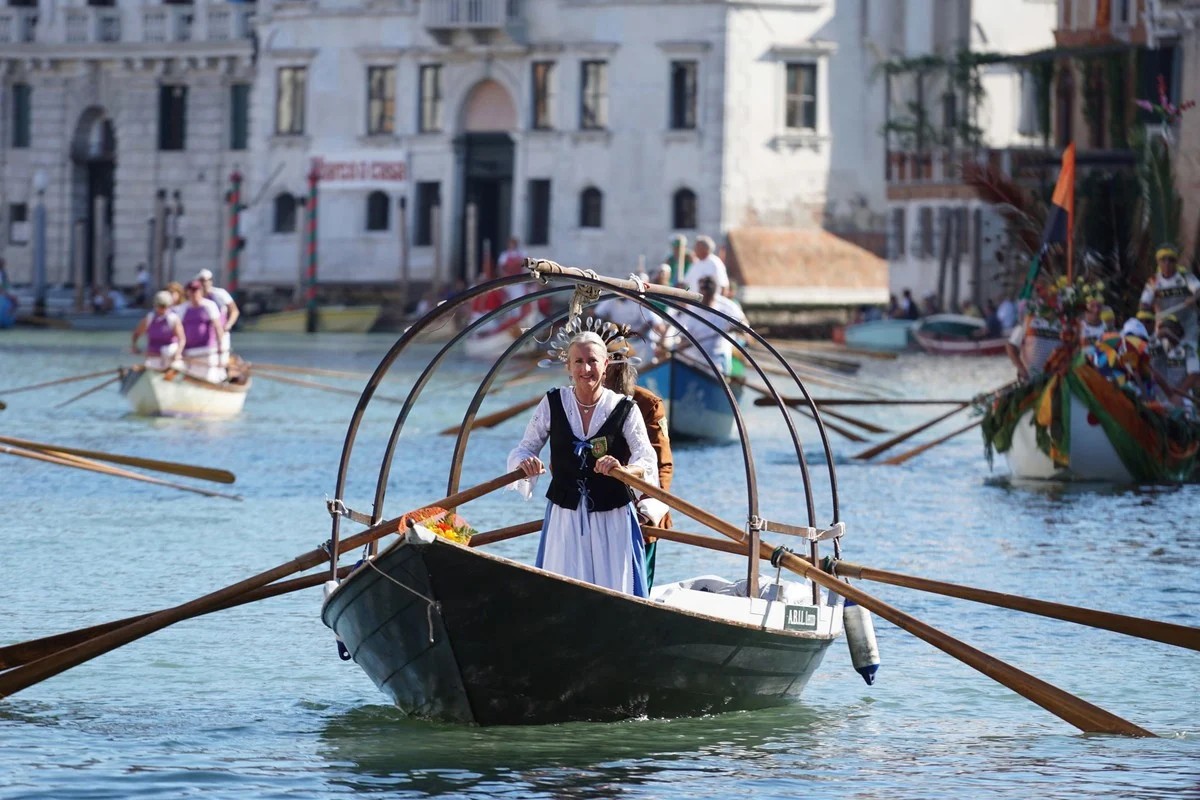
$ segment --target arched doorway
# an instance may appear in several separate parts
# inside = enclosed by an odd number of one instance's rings
[[[489,79],[480,82],[470,91],[463,105],[461,120],[462,135],[458,142],[462,168],[462,206],[460,210],[462,253],[459,275],[469,282],[483,269],[485,241],[493,259],[503,250],[512,231],[512,196],[514,145],[508,132],[516,129],[517,119],[515,107],[507,90],[497,82]]]
[[[73,168],[71,205],[73,225],[72,251],[82,266],[82,280],[84,288],[99,284],[111,286],[113,275],[112,229],[113,219],[113,189],[116,160],[113,127],[103,108],[90,106],[81,115],[72,138],[71,153]]]

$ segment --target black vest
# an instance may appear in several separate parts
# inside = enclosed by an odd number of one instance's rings
[[[574,510],[578,508],[584,490],[589,498],[588,510],[600,512],[616,509],[632,501],[634,496],[630,488],[618,480],[594,472],[595,460],[604,455],[612,455],[625,465],[630,457],[630,449],[622,433],[623,425],[634,403],[628,398],[622,398],[600,429],[590,436],[586,445],[578,448],[558,388],[547,392],[551,417],[549,435],[551,468],[552,476],[546,497],[557,506]]]

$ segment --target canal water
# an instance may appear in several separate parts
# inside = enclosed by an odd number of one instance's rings
[[[887,586],[861,583],[861,587],[952,635],[1159,734],[1155,740],[1086,735],[947,655],[886,622],[875,620],[884,665],[870,688],[853,672],[845,645],[834,644],[800,702],[782,709],[680,720],[480,729],[403,720],[355,665],[338,661],[332,636],[319,620],[320,592],[314,589],[182,622],[0,701],[0,798],[334,797],[378,792],[391,797],[638,798],[1200,797],[1200,654],[1093,629]],[[331,535],[326,506],[355,398],[258,378],[241,417],[228,422],[132,418],[113,385],[57,409],[96,380],[0,396],[2,435],[231,469],[236,502],[0,455],[0,479],[7,507],[1,517],[0,645],[176,605],[306,553]],[[990,471],[974,430],[895,468],[854,461],[861,446],[833,436],[846,558],[860,564],[1155,619],[1200,626],[1200,487],[1131,488],[1012,485],[1000,458]],[[430,384],[400,442],[383,511],[389,517],[445,496],[452,438],[438,433],[459,419],[485,365],[460,358]],[[129,364],[126,333],[0,332],[0,389]],[[893,361],[863,360],[859,389],[899,396],[967,397],[1010,379],[1003,359],[952,360],[912,354]],[[394,340],[386,335],[294,337],[242,334],[236,344],[252,362],[370,371]],[[745,402],[764,517],[803,524],[802,479],[776,413]],[[746,518],[745,472],[739,447],[678,447],[675,491],[729,520]],[[382,445],[399,405],[378,404],[365,418],[350,464],[347,503],[369,513]],[[521,436],[523,416],[471,437],[463,486],[503,473],[505,453]],[[735,558],[663,542],[658,559],[659,580],[742,570]],[[537,517],[539,505],[502,491],[463,507],[462,512],[481,531]],[[899,432],[938,414],[935,408],[842,409]],[[822,524],[831,520],[830,487],[810,422],[801,422]],[[397,364],[379,394],[401,398],[434,348],[427,346]],[[557,374],[519,378],[484,405],[483,414],[533,396]],[[495,546],[498,553],[530,560],[537,542],[528,536]],[[910,441],[913,446],[966,421],[952,420]],[[362,380],[324,379],[341,388],[360,389]]]

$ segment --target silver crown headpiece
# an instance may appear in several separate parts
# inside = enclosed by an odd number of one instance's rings
[[[621,329],[612,323],[593,316],[584,320],[579,317],[573,317],[568,323],[556,331],[549,341],[547,348],[548,358],[539,361],[538,366],[542,368],[567,364],[569,345],[576,336],[583,333],[592,333],[599,337],[606,347],[610,363],[615,364],[629,363],[636,366],[643,360],[639,357],[625,355],[631,348],[626,337],[621,334]]]

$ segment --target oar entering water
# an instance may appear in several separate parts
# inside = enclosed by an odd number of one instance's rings
[[[55,405],[54,409],[60,409],[72,403],[96,392],[120,380],[122,376],[118,374],[62,402]]]
[[[916,426],[864,451],[854,455],[853,458],[863,460],[872,458],[886,451],[944,420],[968,407],[968,403],[963,403],[933,419]]]
[[[886,465],[899,465],[928,450],[946,441],[981,425],[983,420],[977,419],[943,436],[898,455],[886,459],[882,463]]]
[[[331,554],[322,546],[271,569],[178,606],[151,614],[136,621],[14,669],[0,675],[0,699],[4,698],[105,653],[200,613],[204,613],[247,592],[328,561]],[[437,501],[431,504],[445,508],[454,508],[524,477],[522,470],[514,470],[506,474]],[[407,514],[371,527],[343,541],[340,545],[344,551],[352,550],[400,530],[409,518]]]
[[[0,390],[0,394],[11,394],[45,388],[66,383],[79,381],[102,376],[112,375],[115,370],[112,368],[105,370],[78,375],[11,389]]]
[[[493,427],[537,405],[545,395],[539,395],[483,417],[476,418],[470,425],[470,430]],[[453,435],[459,432],[461,425],[456,425],[441,430],[440,435]]]
[[[940,649],[1085,732],[1111,733],[1152,738],[1155,734],[958,640],[857,588],[815,567],[806,560],[782,548],[777,553],[781,565],[861,606]],[[744,532],[735,526],[620,469],[614,469],[609,474],[638,491],[660,500],[673,508],[737,542],[744,541]],[[760,542],[760,558],[777,552],[768,543]]]

